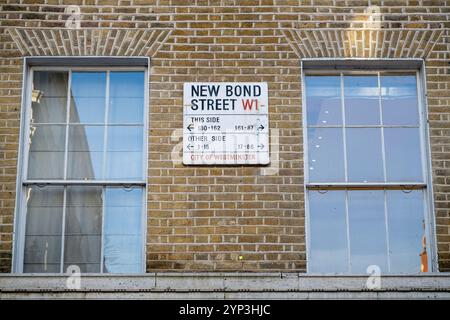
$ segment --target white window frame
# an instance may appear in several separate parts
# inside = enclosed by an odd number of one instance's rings
[[[305,229],[307,269],[307,273],[310,273],[311,232],[310,225],[309,190],[331,190],[335,189],[347,191],[351,189],[362,190],[369,187],[381,190],[398,189],[400,184],[396,182],[364,183],[341,182],[335,183],[326,183],[309,182],[309,165],[307,104],[305,80],[307,75],[333,74],[337,75],[348,74],[372,74],[389,71],[415,73],[416,77],[419,114],[420,145],[422,166],[423,182],[402,182],[401,186],[423,190],[424,194],[424,209],[425,231],[427,246],[429,272],[438,272],[437,245],[435,223],[431,161],[431,154],[429,138],[428,113],[426,86],[426,74],[425,61],[421,59],[345,59],[313,58],[300,60],[302,100],[302,124],[304,155],[304,188],[305,210]],[[383,165],[384,177],[386,173],[384,157],[384,138],[382,142],[383,150]],[[348,207],[345,216],[348,222]],[[349,229],[347,224],[347,242]],[[341,99],[344,94],[341,89]],[[388,126],[379,125],[383,128]],[[385,197],[385,207],[386,205],[386,192]],[[347,163],[344,168],[347,170]],[[346,199],[348,194],[346,191]]]
[[[120,186],[127,187],[136,186],[142,189],[141,234],[142,238],[141,247],[141,274],[146,272],[147,209],[147,188],[149,113],[149,77],[150,59],[145,57],[33,57],[24,57],[23,73],[21,117],[16,187],[16,202],[14,216],[14,223],[12,265],[12,273],[23,273],[26,226],[26,188],[33,185],[65,186],[102,186],[102,195],[107,187]],[[29,151],[30,145],[25,142],[30,133],[32,81],[34,71],[68,71],[68,91],[70,92],[72,71],[98,71],[102,72],[119,71],[144,71],[144,106],[142,160],[142,169],[143,175],[142,180],[93,180],[89,181],[83,180],[66,180],[62,181],[44,180],[26,180],[27,174]],[[102,238],[100,262],[100,273],[103,273],[103,238],[104,210],[102,210]],[[107,108],[109,104],[109,76],[107,78],[105,102]],[[62,235],[61,260],[64,260],[64,231]],[[65,208],[65,197],[64,197],[62,222],[64,230]],[[64,263],[61,263],[60,274],[65,273]],[[65,154],[67,151],[68,137],[66,136]],[[68,95],[67,104],[70,100],[70,95]],[[65,156],[65,167],[68,161]],[[64,168],[64,172],[68,171]]]

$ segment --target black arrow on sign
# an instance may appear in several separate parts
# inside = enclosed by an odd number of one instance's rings
[[[189,150],[194,147],[193,145],[189,144],[187,147]]]
[[[265,127],[261,124],[258,128],[258,130],[263,130],[264,128]]]
[[[265,147],[263,146],[265,145],[261,144],[257,146],[259,147],[258,148],[262,149]]]
[[[193,128],[193,124],[192,123],[189,125],[188,126],[187,128],[190,132]]]

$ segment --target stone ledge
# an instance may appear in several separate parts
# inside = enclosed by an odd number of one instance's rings
[[[450,273],[436,273],[424,275],[387,275],[381,277],[381,288],[372,290],[366,287],[367,275],[348,276],[328,275],[310,275],[298,273],[149,273],[142,275],[129,275],[87,274],[81,276],[81,286],[79,290],[68,289],[66,285],[67,277],[59,274],[6,274],[0,275],[0,299],[140,299],[406,299],[426,299],[435,298],[450,299]]]

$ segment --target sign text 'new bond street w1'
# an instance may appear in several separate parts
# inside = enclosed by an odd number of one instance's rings
[[[185,83],[183,99],[184,108],[183,149],[183,164],[269,164],[269,130],[268,107],[268,92],[267,83],[260,83]]]

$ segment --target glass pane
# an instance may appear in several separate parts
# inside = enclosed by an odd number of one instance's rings
[[[143,180],[142,167],[142,152],[108,152],[107,154],[106,175],[106,179],[117,180]]]
[[[142,200],[142,188],[131,189],[117,188],[111,187],[106,189],[106,204],[105,233],[108,235],[135,235],[141,233],[141,222]]]
[[[30,142],[30,149],[28,167],[28,179],[59,179],[63,178],[64,164],[65,134],[65,126],[61,125],[38,125],[31,127]]]
[[[110,72],[110,98],[109,115],[108,122],[114,124],[126,124],[130,123],[137,124],[143,124],[144,96],[144,72]]]
[[[390,265],[392,273],[419,273],[421,264],[420,255],[422,251],[422,239],[425,235],[424,222],[424,214],[423,191],[419,190],[415,190],[408,192],[404,192],[400,190],[387,191],[387,204],[388,216],[390,255]]]
[[[71,266],[78,266],[82,273],[100,273],[101,236],[85,235],[66,235],[65,239],[64,269],[66,270]]]
[[[66,123],[66,118],[68,83],[68,72],[42,71],[35,71],[33,74],[32,108],[31,121],[35,123]]]
[[[386,125],[419,125],[418,101],[417,96],[417,92],[416,75],[403,76],[400,75],[396,76],[382,76],[381,80],[383,123]]]
[[[382,148],[381,145],[381,129],[377,128],[346,128],[347,148],[348,178],[349,182],[379,182],[384,180],[383,173]]]
[[[340,76],[307,76],[305,81],[306,91],[307,117],[309,126],[322,125],[342,125],[341,87],[340,82]]]
[[[143,133],[142,126],[109,126],[108,129],[108,151],[114,152],[131,151],[137,151],[141,152],[143,147]]]
[[[316,191],[309,191],[310,225],[310,247],[308,271],[312,273],[345,273],[349,271],[348,255],[347,234],[345,208],[345,191],[328,191],[324,193]]]
[[[72,72],[71,95],[70,123],[104,123],[105,113],[106,77],[106,72]]]
[[[143,272],[142,267],[142,189],[106,188],[105,218],[104,227],[105,232],[104,245],[104,272],[115,273],[134,273]]]
[[[309,182],[335,182],[344,181],[344,157],[343,144],[342,129],[338,128],[308,128],[308,147],[309,153],[308,158],[309,164]]]
[[[102,179],[103,161],[104,137],[104,126],[90,126],[74,125],[69,127],[69,139],[68,162],[68,179],[80,179],[85,180]]]
[[[104,273],[142,273],[142,238],[141,236],[127,235],[121,236],[105,236],[104,243],[104,251],[105,255],[104,260]]]
[[[143,136],[143,130],[141,126],[110,126],[108,130],[107,162],[106,175],[106,179],[117,179],[130,180],[143,179],[142,160]]]
[[[388,181],[399,182],[407,181],[412,182],[422,182],[423,180],[422,171],[419,128],[384,128],[387,179]]]
[[[350,238],[351,272],[357,274],[366,274],[367,268],[372,265],[378,266],[383,273],[388,272],[387,262],[386,226],[384,208],[384,191],[381,190],[377,191],[348,191],[348,207]]]
[[[63,202],[63,187],[32,187],[27,189],[27,205],[26,228],[25,242],[24,265],[24,272],[49,273],[60,272],[61,260],[61,244],[62,224]]]
[[[102,187],[67,187],[67,206],[65,230],[65,242],[64,267],[65,271],[70,265],[76,265],[80,268],[82,272],[100,272],[100,266],[102,218],[102,208],[103,204],[102,197]]]
[[[380,116],[379,97],[378,80],[378,76],[344,76],[344,91],[345,111],[346,117],[345,119],[346,125],[376,125],[380,124]]]

